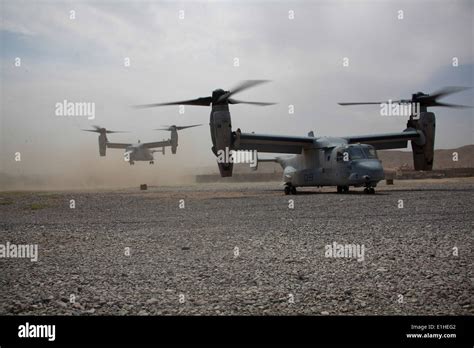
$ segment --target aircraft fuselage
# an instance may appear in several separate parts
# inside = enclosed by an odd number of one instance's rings
[[[132,164],[136,161],[148,161],[150,162],[154,160],[153,154],[150,150],[150,149],[145,147],[140,144],[133,144],[125,149],[124,156],[125,160],[127,160]]]
[[[384,180],[384,172],[381,162],[377,157],[375,149],[371,145],[357,144],[348,144],[342,139],[337,139],[341,141],[334,142],[335,138],[319,138],[315,143],[315,148],[305,149],[301,155],[289,155],[277,157],[277,162],[284,168],[283,178],[284,184],[296,187],[307,186],[339,186],[344,187],[357,186],[375,187],[379,181]],[[328,146],[328,142],[333,144]]]

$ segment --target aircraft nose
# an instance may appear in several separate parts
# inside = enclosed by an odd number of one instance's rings
[[[369,180],[377,179],[383,176],[383,168],[380,162],[378,161],[374,161],[371,160],[367,161],[362,161],[358,163],[357,164],[356,168],[355,168],[358,173],[360,177],[365,177]]]

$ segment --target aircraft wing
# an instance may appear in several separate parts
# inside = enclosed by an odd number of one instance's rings
[[[125,149],[130,146],[131,146],[131,144],[123,143],[113,143],[107,142],[106,145],[109,148],[121,149]]]
[[[147,148],[153,148],[160,147],[171,146],[171,141],[169,140],[164,140],[166,141],[152,142],[148,143],[144,143],[141,145]]]
[[[242,133],[238,129],[233,135],[234,137],[233,150],[257,150],[258,152],[279,153],[301,154],[304,148],[308,148],[312,146],[315,138],[303,136],[290,136],[268,135],[249,133]]]
[[[402,132],[394,133],[377,134],[356,136],[343,137],[349,144],[356,143],[369,144],[373,146],[377,149],[381,149],[382,150],[387,149],[406,148],[408,140],[416,140],[421,138],[422,136],[419,132],[414,129],[408,129]]]

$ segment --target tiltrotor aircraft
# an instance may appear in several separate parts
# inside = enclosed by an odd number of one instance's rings
[[[155,130],[165,130],[171,132],[171,139],[156,142],[142,143],[139,141],[136,143],[115,143],[109,142],[106,134],[117,133],[125,133],[122,131],[111,131],[99,126],[93,126],[95,129],[82,129],[85,131],[99,133],[98,141],[99,143],[99,152],[100,156],[106,156],[106,148],[125,149],[124,155],[124,159],[130,163],[130,165],[134,165],[135,161],[149,161],[150,164],[154,164],[154,159],[153,154],[156,152],[162,152],[163,156],[165,153],[165,147],[170,146],[173,154],[176,154],[178,143],[178,131],[183,129],[200,126],[200,124],[196,125],[184,126],[175,126],[177,125],[168,126]],[[161,150],[152,150],[155,148],[161,148]]]
[[[435,134],[435,114],[427,111],[428,107],[442,106],[447,107],[465,107],[461,105],[441,103],[437,99],[465,89],[464,87],[448,87],[430,95],[419,92],[413,95],[411,100],[389,101],[393,104],[417,103],[418,113],[410,115],[405,131],[392,133],[336,137],[317,137],[311,132],[306,136],[289,136],[243,133],[239,129],[232,131],[231,117],[228,105],[241,103],[265,106],[273,103],[245,102],[230,98],[237,93],[267,81],[261,80],[251,80],[243,82],[230,91],[220,89],[214,90],[211,96],[177,102],[142,105],[141,107],[151,107],[169,105],[190,105],[211,106],[210,125],[213,152],[216,156],[223,151],[253,150],[266,153],[292,154],[294,155],[279,156],[271,160],[279,163],[283,167],[284,194],[296,194],[296,187],[313,186],[337,186],[337,192],[342,193],[348,192],[350,187],[365,187],[364,193],[374,193],[377,183],[385,178],[381,162],[377,157],[376,149],[387,149],[406,148],[408,141],[411,141],[415,170],[432,171]],[[232,176],[233,160],[218,161],[218,166],[222,177]],[[344,103],[341,105],[368,104],[381,104],[377,103]]]

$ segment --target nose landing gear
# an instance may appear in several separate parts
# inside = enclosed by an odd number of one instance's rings
[[[369,194],[374,194],[375,192],[374,186],[373,188],[371,185],[370,180],[370,176],[366,175],[367,176],[364,176],[366,183],[365,181],[365,186],[364,193]]]

